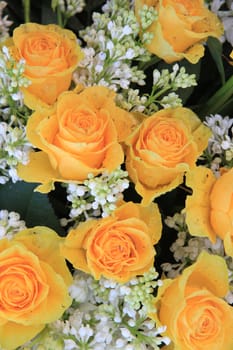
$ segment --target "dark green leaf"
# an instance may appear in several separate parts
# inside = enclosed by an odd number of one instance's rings
[[[228,79],[226,83],[204,104],[199,110],[199,114],[202,116],[210,115],[211,114],[220,113],[221,110],[225,108],[226,104],[230,101],[231,101],[233,94],[233,75],[232,77]]]
[[[224,104],[219,112],[222,115],[228,116],[232,116],[233,114],[233,96],[231,99],[227,101],[228,102]]]
[[[49,24],[53,23],[56,24],[57,22],[57,17],[56,12],[53,11],[51,7],[51,0],[43,0],[42,4],[41,13],[41,22],[44,24]]]
[[[14,184],[10,182],[4,185],[0,185],[0,209],[5,209],[9,211],[15,211],[19,213],[21,217],[26,223],[26,227],[31,227],[39,225],[47,226],[54,230],[61,235],[64,235],[64,231],[60,225],[58,220],[50,203],[47,195],[39,193],[34,191],[36,184],[31,184],[20,181]]]
[[[225,83],[225,75],[223,63],[222,58],[222,45],[220,41],[216,38],[212,37],[209,37],[207,41],[207,45],[210,52],[219,72],[221,80],[222,85],[226,84]]]

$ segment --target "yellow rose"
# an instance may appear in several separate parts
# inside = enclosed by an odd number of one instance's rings
[[[223,171],[222,175],[218,178],[215,177],[211,170],[204,167],[198,167],[187,175],[186,180],[187,186],[191,187],[193,192],[191,196],[187,196],[186,203],[186,221],[190,233],[195,236],[208,236],[211,241],[215,242],[217,235],[223,240],[226,253],[231,256],[233,256],[233,187],[233,169],[227,171]]]
[[[74,267],[92,275],[97,279],[102,276],[124,283],[134,276],[142,274],[147,271],[153,266],[155,251],[153,246],[160,239],[162,227],[160,214],[156,204],[152,204],[148,207],[142,207],[138,204],[128,202],[119,207],[111,216],[101,219],[92,219],[79,224],[77,228],[71,230],[66,238],[61,248],[62,255],[72,263]]]
[[[44,25],[33,23],[27,23],[21,25],[14,30],[13,34],[11,50],[13,56],[16,60],[25,59],[25,71],[24,75],[31,81],[29,87],[23,89],[26,104],[32,109],[36,109],[37,105],[43,103],[50,105],[53,104],[61,92],[68,90],[72,78],[72,74],[82,57],[81,50],[78,44],[75,34],[69,30],[61,28],[55,24]]]
[[[134,124],[134,118],[127,112],[117,107],[114,102],[115,93],[107,88],[99,86],[87,88],[79,93],[71,91],[63,93],[58,99],[56,106],[50,109],[41,109],[35,112],[30,118],[27,125],[27,136],[30,142],[42,151],[32,153],[29,164],[25,166],[20,165],[18,169],[19,176],[25,181],[34,182],[41,182],[43,185],[38,188],[41,192],[49,192],[53,186],[54,181],[84,181],[89,173],[97,175],[105,171],[112,171],[120,165],[124,159],[124,154],[121,145],[118,143],[127,136]]]
[[[208,140],[211,134],[209,129],[203,125],[197,116],[190,109],[179,107],[172,109],[165,109],[160,111],[145,119],[126,140],[126,145],[128,146],[126,162],[126,168],[130,177],[135,184],[135,189],[142,197],[142,204],[146,205],[151,202],[154,198],[173,189],[182,183],[184,174],[194,166],[197,158],[208,145]]]
[[[135,10],[137,15],[141,8],[145,5],[154,7],[157,12],[158,16],[147,30],[153,34],[153,39],[147,46],[149,51],[169,63],[180,60],[184,58],[193,63],[197,63],[200,58],[204,55],[204,49],[203,44],[210,36],[218,38],[223,34],[223,26],[215,14],[208,10],[204,1],[205,0],[135,0]]]
[[[158,323],[167,326],[166,332],[168,336],[172,341],[174,350],[233,350],[233,308],[222,299],[228,293],[228,270],[224,259],[216,255],[211,255],[204,251],[200,255],[196,263],[185,269],[181,275],[173,280],[170,279],[164,280],[162,287],[159,287],[158,294],[155,300],[155,305],[157,312],[151,315]]]
[[[0,240],[0,347],[8,350],[12,350],[33,338],[37,334],[44,328],[46,324],[54,321],[60,318],[64,312],[71,304],[71,299],[68,293],[68,287],[72,282],[72,277],[66,265],[65,260],[60,253],[60,244],[62,240],[55,232],[46,227],[35,227],[33,228],[24,230],[19,233],[11,240],[4,239]]]

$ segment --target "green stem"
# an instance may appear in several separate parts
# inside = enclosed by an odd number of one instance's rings
[[[64,26],[62,16],[62,14],[59,6],[57,6],[57,22],[59,26],[63,28]]]
[[[24,14],[24,22],[26,23],[30,22],[30,0],[23,0]]]
[[[221,109],[225,106],[228,101],[233,95],[233,76],[231,76],[223,86],[205,103],[204,107],[199,110],[199,115],[204,116],[211,114],[220,113]]]
[[[155,56],[152,56],[151,60],[146,62],[140,62],[139,67],[139,69],[144,71],[150,67],[151,66],[157,63],[161,60],[160,58],[154,55]]]
[[[154,92],[158,89],[156,85],[153,88],[151,93],[145,105],[147,108],[151,103],[155,102],[158,98],[159,97],[171,88],[169,87],[167,87],[160,90],[160,91],[156,93]]]

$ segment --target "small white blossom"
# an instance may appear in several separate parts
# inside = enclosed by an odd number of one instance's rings
[[[232,24],[233,18],[233,4],[232,0],[214,0],[210,2],[210,7],[213,12],[217,14],[223,24],[224,28],[224,34],[220,39],[223,43],[226,39],[233,47],[233,28]]]
[[[127,177],[128,173],[119,168],[111,173],[103,173],[102,175],[95,177],[91,174],[89,174],[88,179],[85,180],[83,184],[76,184],[72,183],[67,185],[67,200],[71,202],[70,219],[66,220],[62,219],[62,223],[66,224],[72,221],[78,222],[83,214],[86,219],[93,217],[97,217],[101,216],[104,217],[108,216],[116,209],[116,205],[119,200],[122,199],[122,194],[124,190],[128,188],[129,184]]]
[[[9,20],[8,21],[8,16],[3,14],[5,7],[6,9],[7,3],[6,1],[0,1],[0,42],[3,42],[9,35],[9,28],[12,24],[13,22]]]
[[[67,350],[79,350],[83,349],[98,350],[136,349],[157,350],[159,345],[170,343],[168,338],[161,335],[165,332],[165,327],[157,327],[154,321],[148,317],[146,309],[142,306],[149,296],[153,300],[153,291],[148,291],[148,284],[155,286],[158,274],[154,269],[152,269],[140,277],[136,277],[123,285],[115,281],[102,278],[96,281],[93,277],[75,269],[74,278],[74,288],[78,288],[79,293],[87,296],[82,300],[75,300],[71,307],[66,311],[65,320],[60,319],[49,325],[44,333],[40,334],[31,342],[27,343],[27,350],[40,350],[32,345],[38,342],[43,350],[48,350],[47,345],[55,341],[59,342],[56,347],[55,343],[50,349]],[[130,298],[131,293],[135,303],[138,297],[137,303],[141,305],[141,309],[136,309],[125,300],[126,295]],[[138,289],[141,289],[141,293],[134,294],[135,285]],[[26,350],[26,348],[22,347],[18,350]],[[140,339],[143,339],[138,348]]]
[[[19,179],[16,169],[19,163],[24,164],[28,163],[29,157],[29,151],[33,148],[26,139],[26,133],[25,128],[22,124],[21,128],[12,126],[4,122],[0,122],[0,183],[6,183],[10,178],[13,182],[17,182]]]
[[[75,15],[76,14],[82,12],[85,6],[86,5],[84,0],[57,0],[53,1],[53,7],[54,9],[58,6],[60,10],[66,18],[68,18]]]
[[[201,157],[201,159],[206,161],[206,166],[209,166],[218,177],[220,167],[227,167],[231,168],[233,164],[233,140],[232,136],[233,128],[233,119],[227,116],[223,118],[220,114],[216,114],[212,115],[206,117],[206,121],[204,123],[212,130],[212,135],[209,140],[207,148],[204,153]]]
[[[102,7],[103,14],[93,12],[93,24],[80,32],[82,39],[86,42],[86,46],[83,50],[84,54],[84,59],[79,64],[73,78],[76,83],[81,83],[86,86],[99,85],[107,86],[116,91],[120,89],[125,90],[129,89],[131,82],[140,85],[145,85],[145,73],[136,66],[131,65],[133,60],[148,61],[151,55],[146,49],[139,39],[139,34],[140,28],[132,6],[128,1],[110,0]]]
[[[139,14],[141,22],[142,29],[146,29],[156,20],[158,16],[157,12],[153,6],[150,7],[146,5],[143,5],[139,12]]]
[[[0,210],[0,239],[2,238],[6,238],[10,239],[18,232],[26,228],[25,223],[24,221],[20,219],[20,215],[18,213],[14,212],[10,212],[6,210]]]

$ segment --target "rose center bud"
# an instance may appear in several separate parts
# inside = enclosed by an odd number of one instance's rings
[[[32,65],[38,66],[38,55],[43,55],[41,58],[40,65],[44,63],[44,57],[49,56],[53,53],[57,46],[57,42],[46,36],[39,36],[39,38],[36,34],[29,37],[25,40],[25,44],[23,48],[20,50],[22,50],[21,54],[25,59],[30,61],[30,65],[34,66]]]
[[[213,317],[212,313],[208,310],[206,310],[203,315],[202,314],[200,318],[197,327],[195,331],[195,337],[200,340],[204,338],[205,338],[215,331],[215,324],[213,321],[212,323]]]
[[[137,253],[134,245],[127,233],[121,232],[117,230],[111,229],[109,231],[105,232],[100,236],[96,238],[94,243],[95,245],[95,249],[100,253],[98,260],[99,264],[102,265],[110,271],[114,271],[115,273],[119,273],[125,265],[132,265],[136,260]]]
[[[183,318],[182,322],[185,322],[185,328],[188,327],[185,331],[183,336],[189,338],[188,343],[192,344],[195,349],[196,345],[201,343],[199,341],[203,342],[203,347],[206,340],[209,344],[212,338],[212,341],[217,340],[220,335],[220,329],[219,325],[221,325],[223,316],[219,308],[215,305],[213,300],[208,300],[204,298],[194,298],[196,297],[188,299],[187,306],[182,314],[181,319]],[[179,328],[184,330],[184,323],[183,324],[183,328]]]
[[[0,277],[0,310],[9,313],[15,313],[28,311],[32,305],[36,305],[39,298],[44,288],[44,287],[40,282],[36,273],[31,266],[25,265],[17,264],[14,266],[6,267],[0,271]]]
[[[86,133],[87,133],[91,126],[91,122],[89,118],[87,119],[86,120],[85,116],[82,116],[78,119],[77,124],[78,128],[82,130]]]
[[[165,122],[160,122],[152,128],[148,130],[144,137],[144,147],[149,150],[161,156],[165,162],[169,162],[165,165],[172,166],[183,160],[189,149],[185,150],[185,146],[188,142],[186,136],[182,130],[178,129],[175,125],[169,124]]]
[[[90,110],[82,109],[75,113],[72,113],[71,117],[68,120],[68,127],[72,127],[78,131],[82,133],[88,134],[92,133],[95,129],[96,119],[97,117],[95,113],[94,113]]]
[[[56,42],[53,42],[50,38],[44,37],[34,40],[34,42],[32,41],[31,49],[35,51],[35,52],[42,51],[51,51],[55,49],[56,47]]]

